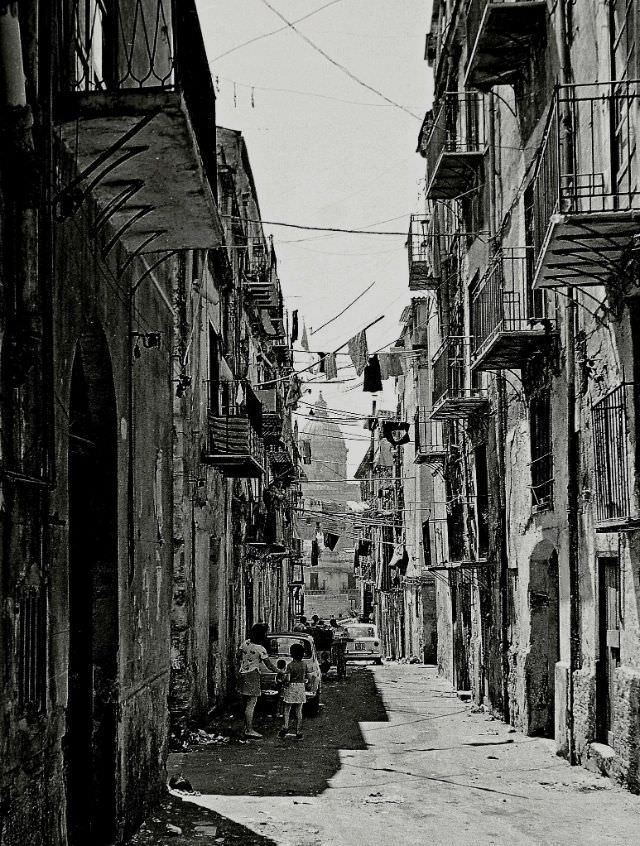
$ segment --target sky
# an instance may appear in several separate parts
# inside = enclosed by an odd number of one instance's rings
[[[199,0],[198,6],[212,74],[217,87],[217,124],[242,131],[246,139],[264,221],[403,233],[383,236],[332,234],[265,225],[265,232],[273,234],[287,310],[298,309],[307,327],[311,350],[330,352],[371,321],[385,315],[367,334],[370,352],[398,338],[400,313],[409,300],[406,243],[409,215],[424,208],[424,162],[415,151],[422,119],[431,102],[431,76],[423,55],[430,10],[429,0]],[[380,408],[394,408],[392,381],[386,381],[384,395],[365,394],[356,380],[322,388],[329,407],[368,414],[374,397]],[[399,108],[354,81],[289,28],[236,50],[240,43],[286,26],[267,4],[292,21],[311,15],[295,26],[336,62],[403,108]],[[367,446],[366,432],[352,425],[344,429],[349,449],[349,476],[354,472]],[[313,335],[311,331],[336,315],[373,282],[374,286],[345,315]],[[303,399],[313,403],[319,394],[315,383]],[[295,366],[299,369],[310,360],[298,354]],[[353,379],[354,369],[341,370],[341,378]],[[347,357],[338,357],[339,366],[348,364]]]

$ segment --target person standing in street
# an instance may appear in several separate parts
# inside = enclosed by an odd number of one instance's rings
[[[238,665],[238,691],[245,699],[245,722],[244,733],[247,738],[259,738],[263,736],[253,728],[253,719],[256,705],[261,692],[261,683],[260,678],[262,665],[266,667],[272,672],[279,673],[277,666],[268,658],[268,654],[264,645],[265,635],[264,625],[257,624],[252,627],[249,638],[239,648],[237,657]]]
[[[285,737],[289,732],[289,724],[291,709],[295,708],[296,722],[296,730],[295,737],[301,740],[303,736],[302,731],[303,709],[306,699],[306,688],[305,683],[308,676],[308,670],[303,661],[304,653],[304,647],[299,643],[293,643],[290,649],[292,660],[287,669],[287,680],[283,691],[284,713],[284,724],[279,733],[279,737]]]

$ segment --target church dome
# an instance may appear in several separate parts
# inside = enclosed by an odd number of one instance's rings
[[[314,474],[317,478],[336,479],[345,479],[347,468],[347,449],[344,437],[337,423],[330,418],[326,403],[321,392],[318,399],[310,410],[300,430],[300,439],[310,442],[314,466]]]

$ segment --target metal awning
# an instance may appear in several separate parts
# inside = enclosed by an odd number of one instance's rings
[[[212,188],[207,178],[183,96],[177,91],[143,90],[115,93],[92,92],[68,94],[60,103],[58,132],[67,157],[71,162],[70,181],[62,187],[57,197],[58,217],[67,217],[90,192],[99,209],[94,224],[94,235],[104,230],[106,252],[119,239],[129,252],[146,253],[186,249],[211,249],[223,245],[223,231]]]

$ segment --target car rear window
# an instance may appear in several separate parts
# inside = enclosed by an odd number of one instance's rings
[[[293,644],[298,643],[303,645],[305,658],[312,658],[312,653],[311,642],[303,638],[301,638],[282,636],[284,637],[272,637],[268,639],[267,651],[270,656],[290,656],[290,649]]]
[[[372,638],[376,637],[375,629],[373,626],[363,625],[351,626],[347,628],[347,633],[350,638]]]

